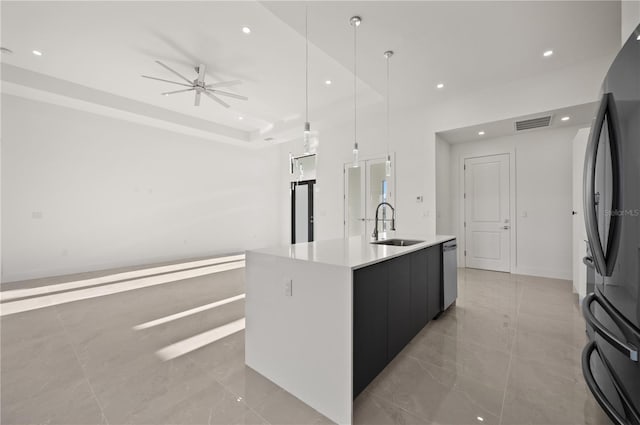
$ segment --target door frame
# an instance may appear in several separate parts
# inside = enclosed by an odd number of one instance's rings
[[[316,179],[304,180],[299,182],[295,181],[290,182],[291,215],[291,244],[295,244],[295,233],[296,223],[295,206],[296,202],[295,191],[295,187],[301,185],[308,185],[308,213],[309,217],[308,230],[309,242],[313,242],[314,238],[314,194]]]
[[[343,195],[343,204],[342,208],[343,214],[343,238],[348,238],[348,225],[347,221],[348,217],[348,208],[346,196],[348,192],[346,170],[353,167],[353,162],[345,162],[342,167],[343,173],[342,179]],[[399,200],[397,189],[398,189],[396,167],[397,169],[396,155],[395,151],[390,151],[389,155],[391,158],[391,174],[393,181],[393,201],[397,205],[393,205],[396,211],[396,217],[398,217],[397,209],[398,198]],[[364,156],[361,156],[359,160],[360,167],[366,167],[366,162],[371,161],[386,160],[388,154],[384,153],[385,154],[376,154]],[[365,170],[364,185],[366,189],[366,172]],[[365,230],[365,236],[367,232],[366,229],[366,221],[364,226]],[[365,201],[365,214],[366,212],[366,199]]]
[[[517,213],[516,182],[516,161],[515,148],[501,150],[476,152],[465,152],[460,154],[458,158],[459,164],[459,187],[458,200],[459,204],[458,219],[458,239],[463,249],[458,249],[458,263],[462,267],[466,267],[466,235],[465,226],[466,200],[464,196],[465,192],[465,160],[505,154],[509,156],[509,209],[511,229],[510,238],[510,250],[509,273],[517,273],[517,230],[518,220]]]

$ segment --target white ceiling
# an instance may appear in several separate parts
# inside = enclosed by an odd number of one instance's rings
[[[304,120],[304,2],[275,2],[151,2],[2,2],[2,45],[15,53],[2,55],[3,79],[13,84],[37,86],[39,90],[64,91],[64,95],[129,110],[213,132],[219,131],[241,141],[257,140],[296,127]],[[544,73],[588,59],[612,54],[619,47],[620,3],[607,1],[529,2],[422,2],[342,1],[338,2],[308,2],[310,50],[310,112],[312,122],[325,115],[353,107],[353,31],[347,20],[358,13],[364,20],[358,31],[358,70],[361,105],[384,100],[386,63],[381,53],[390,48],[397,53],[391,60],[392,107],[436,104],[448,97]],[[233,90],[250,98],[247,102],[230,99],[231,109],[225,109],[204,97],[200,107],[193,106],[193,93],[160,96],[173,86],[139,77],[143,74],[174,80],[174,76],[153,61],[160,60],[184,74],[195,78],[193,67],[202,62],[208,66],[207,82],[239,78],[245,82]],[[555,55],[548,59],[541,56],[546,49],[554,49]],[[252,34],[244,35],[240,27],[251,26]],[[445,82],[445,90],[434,89],[437,82]],[[42,50],[43,57],[33,56],[32,49]],[[324,84],[326,78],[334,81],[330,87]]]
[[[451,144],[456,144],[496,138],[531,132],[543,131],[547,129],[575,126],[580,126],[589,127],[595,115],[597,107],[597,102],[595,102],[549,111],[545,111],[530,115],[516,117],[508,119],[440,132],[438,134],[441,138]],[[551,115],[551,120],[548,127],[526,130],[516,131],[515,126],[515,122],[537,118]],[[562,121],[562,117],[569,117],[568,121]],[[485,133],[482,135],[477,134],[481,131]]]

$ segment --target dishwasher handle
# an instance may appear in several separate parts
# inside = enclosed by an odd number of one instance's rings
[[[455,243],[445,244],[443,246],[443,252],[453,251],[457,249],[457,243],[453,242]]]

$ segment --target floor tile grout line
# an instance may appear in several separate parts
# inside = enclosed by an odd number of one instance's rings
[[[69,332],[62,319],[58,310],[56,306],[54,306],[57,318],[64,331],[67,342],[72,349],[75,358],[82,372],[84,378],[101,413],[103,421],[106,425],[110,425],[109,421],[104,411],[104,409],[87,375],[84,367],[81,362],[74,344],[71,340]]]
[[[412,416],[418,419],[425,421],[425,424],[431,423],[434,421],[430,418],[425,418],[418,414],[410,411],[388,399],[375,394],[369,390],[365,388],[364,392],[372,397],[390,404],[395,407]]]
[[[517,338],[518,330],[518,321],[522,299],[524,295],[524,288],[522,288],[518,297],[516,309],[515,326],[513,339],[511,347],[505,383],[504,388],[503,397],[499,419],[499,425],[503,425],[503,420],[504,408],[506,401],[507,392],[511,373],[511,368],[514,355],[515,347]],[[519,285],[519,281],[515,280],[518,287]]]
[[[451,372],[444,367],[437,364],[433,362],[426,358],[420,358],[410,354],[404,354],[405,356],[415,360],[419,363],[423,362],[431,366],[442,370],[443,371],[448,373]],[[486,386],[499,391],[500,390],[497,386],[491,385],[485,383],[481,380],[475,377],[465,374],[463,375],[459,375],[469,380]]]
[[[451,390],[458,393],[463,397],[470,403],[490,414],[494,416],[498,417],[497,412],[493,412],[487,408],[478,404],[475,400],[472,399],[466,391],[459,389],[458,383],[454,383],[454,384],[451,388]],[[442,384],[442,381],[435,376],[431,371],[427,370],[423,364],[421,359],[416,359],[418,366],[435,381]],[[469,377],[465,378],[477,382],[479,381]],[[436,366],[440,369],[445,370],[442,367]]]
[[[237,397],[243,397],[238,394],[214,376],[205,368],[204,368],[194,360],[187,354],[185,358],[194,365],[204,371],[208,377],[212,379],[221,386],[224,390]],[[267,424],[272,424],[267,420],[261,415],[252,407],[243,400],[242,401],[245,406]],[[212,411],[209,418],[209,425],[211,422],[211,417]]]

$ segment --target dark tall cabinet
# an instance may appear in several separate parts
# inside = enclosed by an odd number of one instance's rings
[[[353,313],[353,398],[357,396],[410,341],[425,325],[441,311],[442,301],[442,244],[426,248],[353,271],[354,308]]]

